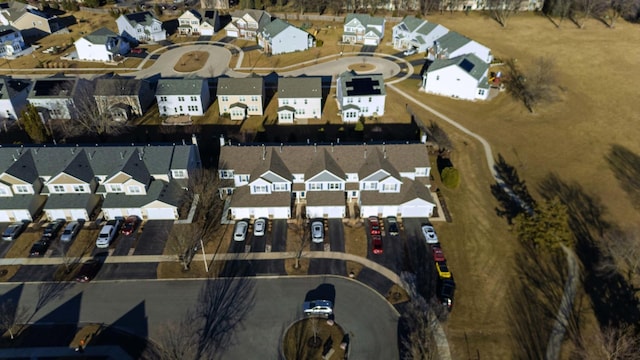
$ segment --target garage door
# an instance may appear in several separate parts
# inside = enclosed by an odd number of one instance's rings
[[[345,207],[343,206],[326,206],[328,207],[324,207],[324,215],[325,215],[329,218],[343,218],[345,215]]]
[[[234,219],[240,219],[249,218],[250,216],[250,210],[247,208],[232,208],[231,211],[233,220]]]
[[[71,218],[74,220],[83,219],[88,220],[88,215],[85,209],[72,209],[71,211],[70,209]]]
[[[382,216],[384,217],[393,216],[397,216],[397,207],[395,206],[383,206],[382,212]]]
[[[164,220],[175,219],[176,217],[173,208],[148,208],[147,210],[146,208],[147,214],[147,219],[152,220]]]
[[[362,206],[361,209],[361,217],[365,218],[371,216],[377,216],[379,215],[379,211],[378,206]]]
[[[31,215],[29,211],[27,210],[14,210],[13,213],[15,220],[19,221],[22,220],[28,220],[32,221],[33,220]]]
[[[113,219],[117,217],[122,217],[122,213],[121,209],[115,208],[103,208],[104,215],[106,219]]]
[[[0,211],[0,222],[11,222],[9,214],[10,211]]]
[[[272,215],[274,219],[286,219],[290,218],[290,208],[286,207],[283,207],[279,208],[272,208],[272,213],[269,215]]]
[[[318,206],[310,207],[308,206],[306,209],[307,214],[307,218],[322,218],[324,215],[324,211],[323,207],[316,207]]]
[[[373,46],[377,45],[377,40],[375,39],[365,39],[364,41],[364,45],[373,45]]]
[[[429,208],[424,206],[405,206],[401,208],[401,215],[403,218],[408,217],[406,218],[415,217],[426,217],[430,216],[429,212]]]
[[[236,37],[237,39],[238,35],[238,31],[227,31],[227,36],[232,37]]]
[[[66,215],[64,210],[61,210],[56,209],[52,210],[47,210],[46,213],[49,220],[60,219],[58,218],[66,219]]]
[[[264,217],[267,218],[269,217],[269,208],[257,208],[253,209],[253,216],[256,218]]]
[[[141,219],[142,219],[142,209],[138,208],[128,208],[123,211],[123,215],[126,216],[136,215],[137,216]]]

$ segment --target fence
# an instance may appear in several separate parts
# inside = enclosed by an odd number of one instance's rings
[[[314,14],[310,14],[288,13],[272,13],[273,16],[284,20],[292,20],[313,21],[317,21],[338,22],[343,23],[346,17],[342,16],[322,15]],[[402,19],[402,17],[385,17],[386,22],[400,22]]]

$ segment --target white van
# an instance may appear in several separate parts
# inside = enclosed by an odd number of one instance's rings
[[[117,232],[117,228],[115,226],[111,225],[106,225],[102,227],[102,228],[96,241],[96,247],[101,248],[108,248],[111,242],[114,238]]]

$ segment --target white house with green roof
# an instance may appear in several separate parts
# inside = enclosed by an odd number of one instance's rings
[[[275,19],[263,28],[257,35],[258,45],[262,47],[264,52],[267,54],[275,55],[300,51],[304,51],[315,46],[315,39],[311,34],[284,21],[279,19]]]
[[[183,79],[159,79],[156,89],[156,98],[159,112],[161,116],[171,116],[184,115],[199,116],[204,115],[211,103],[211,99],[208,80],[201,78],[187,78]]]
[[[151,12],[147,11],[129,14],[124,14],[117,18],[116,22],[119,34],[125,36],[125,32],[129,36],[140,42],[156,42],[166,40],[166,31],[163,27],[163,23],[152,15]]]
[[[418,53],[425,52],[433,45],[435,41],[450,31],[444,26],[411,16],[406,16],[401,22],[392,28],[393,38],[393,47],[398,50],[415,49]]]
[[[422,88],[425,92],[445,96],[467,100],[486,100],[489,94],[488,73],[489,65],[473,54],[468,54],[448,59],[437,59],[431,64],[423,75]]]
[[[229,116],[231,120],[243,120],[250,116],[262,116],[264,111],[263,106],[265,99],[265,92],[263,78],[256,76],[255,77],[239,78],[218,78],[217,95],[220,115]]]
[[[104,62],[113,61],[115,56],[121,54],[125,54],[129,52],[131,47],[128,41],[114,32],[108,29],[103,27],[86,36],[80,38],[74,43],[77,55],[79,60],[92,61],[100,61]]]
[[[493,56],[489,48],[454,31],[450,31],[433,42],[430,47],[427,56],[429,59],[433,60],[437,58],[444,59],[453,58],[468,54],[473,54],[485,63],[491,63]]]
[[[320,77],[301,77],[297,78],[278,78],[278,122],[281,124],[293,124],[295,120],[302,119],[321,118],[322,114],[322,85]]]
[[[356,43],[377,46],[384,36],[385,19],[381,17],[373,17],[367,14],[356,14],[350,13],[345,17],[345,21],[343,33],[342,41],[348,43]]]

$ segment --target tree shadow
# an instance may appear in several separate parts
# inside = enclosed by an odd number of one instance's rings
[[[635,326],[640,323],[640,312],[633,288],[618,271],[603,272],[598,270],[600,264],[604,262],[608,256],[604,241],[605,232],[615,230],[615,226],[604,219],[606,209],[599,199],[585,192],[579,184],[564,182],[558,175],[551,173],[540,183],[540,192],[546,198],[557,197],[568,207],[569,225],[576,239],[575,251],[584,266],[584,288],[591,301],[597,318],[601,327],[610,326],[618,328],[628,325]]]
[[[34,310],[34,314],[41,309],[51,302],[57,299],[62,297],[66,291],[74,286],[74,282],[58,281],[53,282],[49,282],[38,284],[38,298]]]
[[[535,201],[531,196],[526,185],[525,181],[520,179],[517,171],[514,166],[508,164],[501,154],[498,154],[498,158],[495,163],[494,168],[496,176],[499,180],[494,184],[490,186],[491,192],[500,205],[495,209],[498,216],[503,217],[511,224],[513,219],[520,214],[529,212],[535,205]]]
[[[634,153],[627,148],[617,144],[613,144],[609,152],[605,157],[611,170],[622,188],[627,194],[633,205],[636,209],[640,209],[640,156]]]
[[[336,293],[334,285],[328,283],[324,283],[319,285],[314,289],[310,290],[306,293],[304,301],[326,300],[331,301],[335,308],[335,297]]]

